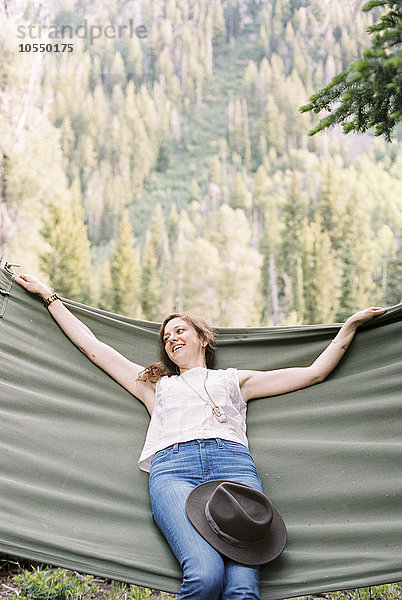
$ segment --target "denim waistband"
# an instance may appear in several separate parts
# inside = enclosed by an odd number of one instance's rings
[[[223,440],[220,438],[209,438],[205,439],[196,439],[188,441],[183,442],[179,442],[166,447],[162,450],[168,451],[167,450],[173,449],[173,453],[177,453],[180,447],[194,446],[211,445],[217,446],[219,448],[223,448]]]

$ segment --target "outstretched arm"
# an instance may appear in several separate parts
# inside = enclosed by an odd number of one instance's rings
[[[246,402],[251,399],[276,395],[298,390],[323,381],[332,370],[337,366],[356,333],[357,327],[373,318],[386,312],[386,308],[376,307],[371,307],[358,312],[351,316],[344,324],[334,339],[328,346],[309,367],[298,367],[267,371],[249,371],[243,370],[239,371],[239,382],[243,398]]]
[[[87,326],[74,316],[63,304],[60,300],[55,300],[47,307],[50,313],[67,336],[91,361],[107,373],[126,389],[142,401],[151,415],[153,409],[155,390],[155,385],[148,382],[137,381],[138,374],[142,371],[144,367],[130,361],[110,346],[100,341]],[[21,275],[14,280],[30,292],[40,296],[44,300],[52,295],[51,290],[36,278],[30,275]]]

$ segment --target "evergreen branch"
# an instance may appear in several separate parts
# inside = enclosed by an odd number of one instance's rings
[[[400,107],[402,103],[402,53],[398,49],[392,54],[391,49],[400,44],[402,36],[401,21],[401,10],[395,11],[394,6],[400,7],[400,3],[389,0],[371,0],[362,8],[366,12],[375,7],[390,7],[390,11],[381,17],[381,22],[367,29],[369,33],[376,33],[371,47],[365,50],[362,58],[352,63],[347,70],[334,77],[332,82],[310,97],[309,103],[299,108],[300,112],[312,111],[317,114],[323,109],[331,112],[334,101],[340,101],[340,105],[333,114],[322,119],[314,129],[309,132],[310,136],[335,124],[341,124],[345,133],[352,131],[363,132],[375,126],[375,135],[383,135],[387,141],[391,141],[391,133],[401,117]],[[352,116],[352,121],[344,120]]]
[[[347,75],[348,71],[345,71],[333,78],[332,82],[325,87],[317,93],[311,96],[309,104],[303,106],[299,108],[300,112],[306,112],[311,110],[316,113],[323,109],[329,109],[329,106],[335,102],[343,92],[347,89],[348,85],[345,85],[340,89],[333,93],[331,97],[321,101],[322,102],[318,102],[319,99],[323,97],[344,79]]]

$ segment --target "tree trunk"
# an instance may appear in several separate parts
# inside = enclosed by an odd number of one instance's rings
[[[272,314],[273,322],[274,326],[278,326],[281,324],[280,309],[278,294],[278,289],[276,273],[275,258],[272,251],[269,256],[269,278],[271,293],[272,310]]]

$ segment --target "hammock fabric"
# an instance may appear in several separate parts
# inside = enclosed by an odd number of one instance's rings
[[[178,592],[181,577],[179,565],[152,520],[148,495],[148,475],[138,469],[137,462],[144,440],[149,418],[144,406],[91,362],[65,336],[38,298],[24,291],[5,271],[0,270],[0,442],[0,552],[158,589]],[[402,304],[360,329],[345,358],[325,382],[300,391],[250,402],[248,409],[248,434],[251,449],[266,493],[282,514],[288,529],[288,544],[282,556],[261,569],[261,590],[263,599],[270,600],[310,593],[393,582],[401,579],[399,490],[401,482],[398,461],[398,404],[401,388],[400,358]],[[318,325],[278,328],[218,329],[218,368],[235,367],[262,370],[310,364],[335,335],[340,325]],[[146,365],[157,359],[157,324],[130,319],[66,300],[65,304],[103,340],[135,362]]]

